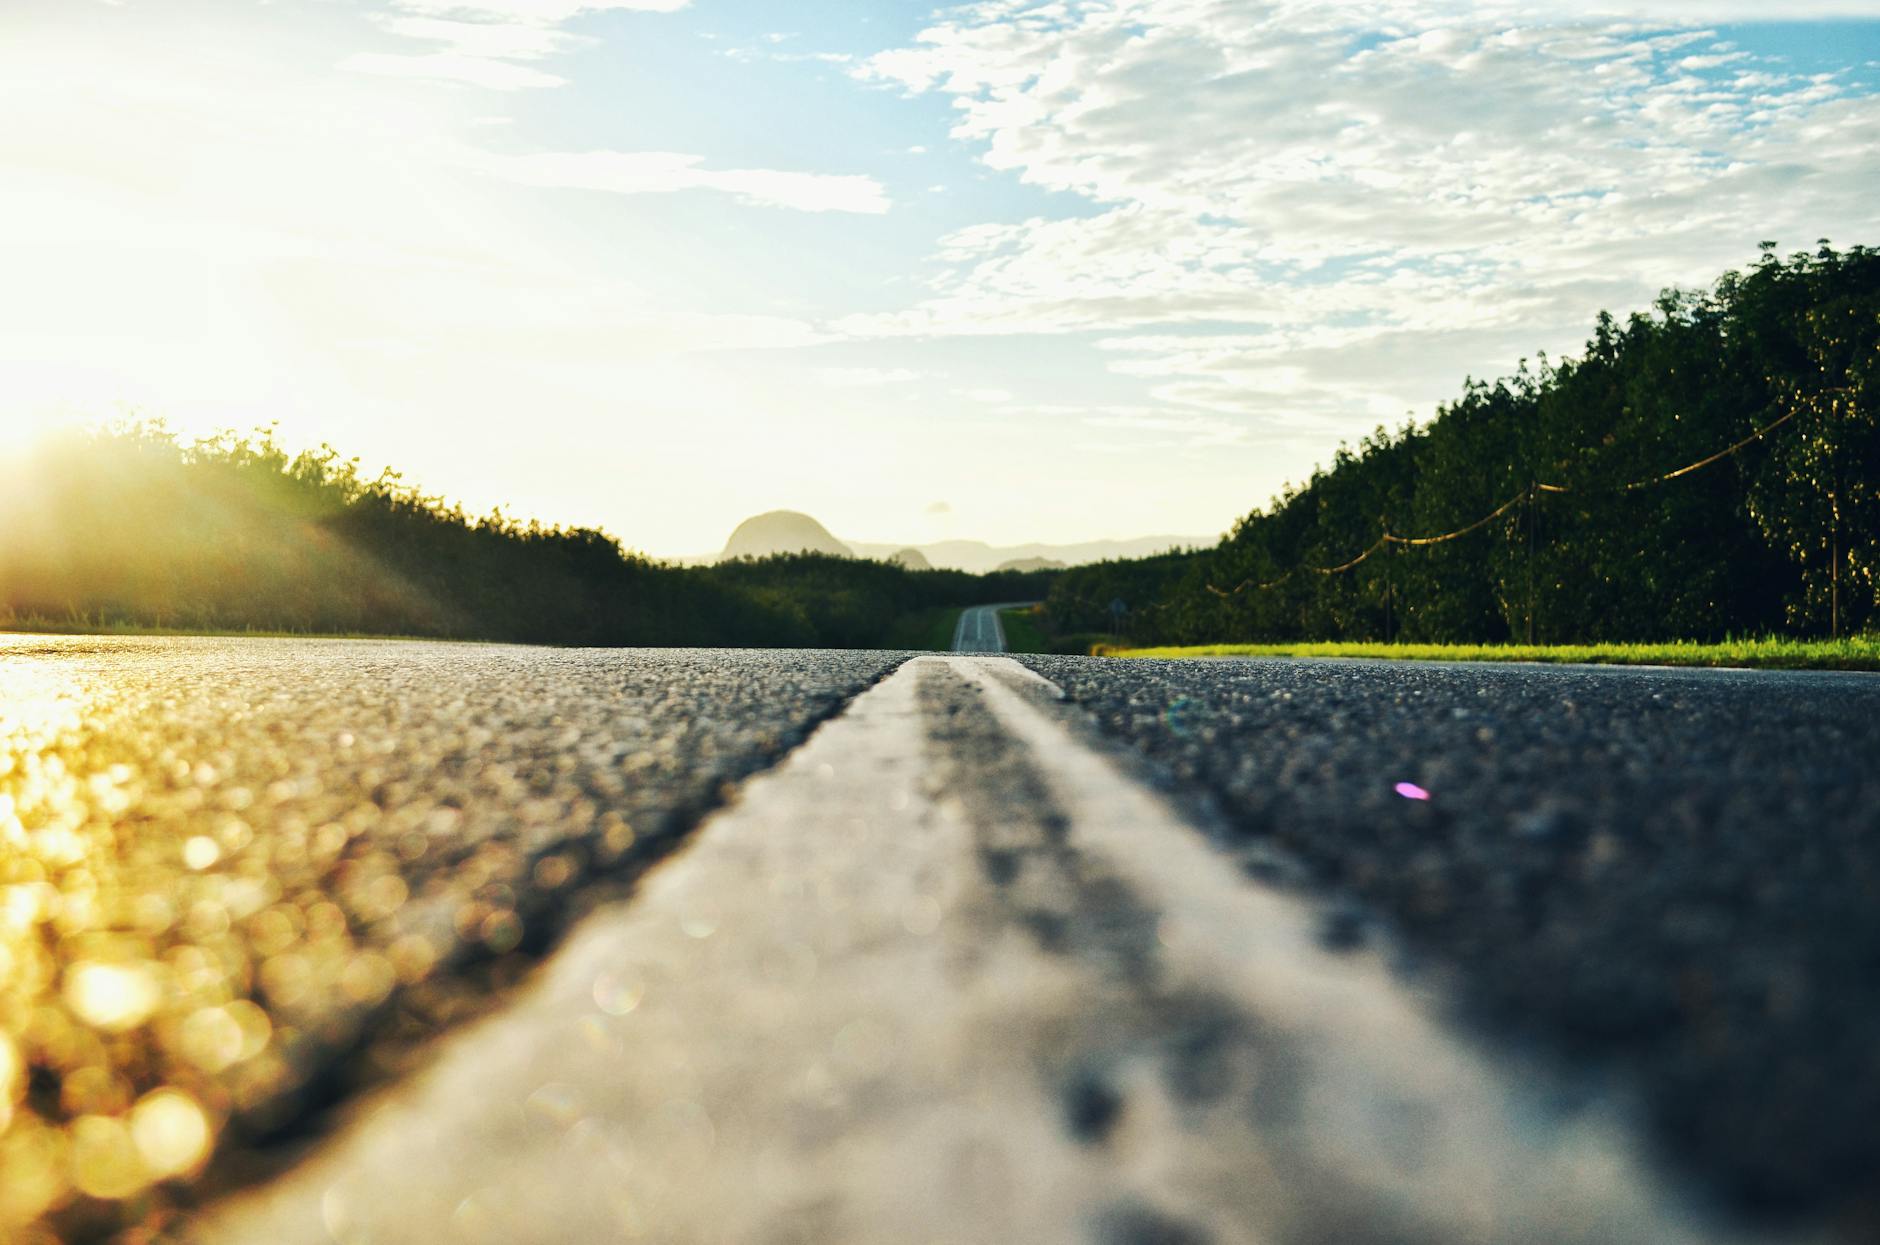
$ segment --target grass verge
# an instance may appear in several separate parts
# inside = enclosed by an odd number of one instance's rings
[[[1559,663],[1803,669],[1880,670],[1880,637],[1868,636],[1832,641],[1771,638],[1704,643],[1693,642],[1527,646],[1505,645],[1390,644],[1362,642],[1330,642],[1278,644],[1230,644],[1181,647],[1137,648],[1096,647],[1099,655],[1156,658],[1247,657],[1374,658],[1408,660]]]
[[[1008,652],[1019,653],[1044,653],[1049,651],[1047,640],[1038,619],[1038,606],[1000,611],[1000,621]]]
[[[937,607],[899,616],[890,626],[880,646],[885,649],[947,652],[951,650],[955,632],[963,607]]]

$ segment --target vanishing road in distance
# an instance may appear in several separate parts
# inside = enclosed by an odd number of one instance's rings
[[[1003,610],[1019,608],[1022,603],[971,606],[963,610],[956,627],[951,650],[961,653],[1003,653],[1006,649],[1006,642],[999,614]]]
[[[0,1083],[13,1107],[0,1215],[84,1240],[141,1215],[200,1241],[1322,1242],[1868,1240],[1876,1230],[1880,904],[1880,678],[1862,675],[1265,661],[1164,662],[909,653],[599,650],[333,641],[91,639],[0,636],[0,836],[7,838]]]

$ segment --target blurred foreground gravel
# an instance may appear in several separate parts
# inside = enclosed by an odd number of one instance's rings
[[[629,878],[720,799],[725,785],[766,765],[902,659],[899,655],[819,652],[581,651],[438,644],[0,637],[0,1239],[92,1238],[128,1225],[159,1232],[172,1209],[253,1167],[251,1142],[293,1132],[308,1111],[380,1071],[373,1062],[484,1006],[490,986],[516,974],[580,907],[571,897],[595,877]]]
[[[1880,1186],[1880,676],[1860,675],[1289,661],[1166,661],[1023,657],[1114,733],[1162,763],[1184,792],[1210,791],[1239,832],[1248,868],[1279,879],[1302,863],[1308,880],[1352,899],[1324,933],[1330,944],[1355,944],[1378,915],[1400,931],[1427,975],[1451,985],[1500,1033],[1526,1039],[1640,1095],[1650,1129],[1671,1156],[1741,1210],[1833,1216],[1856,1239],[1880,1239],[1874,1203]]]

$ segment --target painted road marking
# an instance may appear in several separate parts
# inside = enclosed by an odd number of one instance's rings
[[[1050,684],[1006,658],[928,657],[907,662],[704,824],[690,846],[650,874],[634,900],[586,920],[509,1010],[448,1040],[435,1065],[352,1121],[321,1151],[277,1182],[215,1209],[200,1234],[207,1240],[399,1244],[436,1241],[899,1242],[1715,1241],[1727,1238],[1651,1180],[1608,1117],[1551,1115],[1504,1069],[1455,1041],[1372,957],[1324,951],[1308,906],[1241,878],[1168,805],[1070,730]]]
[[[1007,648],[999,614],[1000,610],[1013,607],[1007,605],[972,606],[963,611],[957,624],[952,647],[954,652],[1001,653]]]

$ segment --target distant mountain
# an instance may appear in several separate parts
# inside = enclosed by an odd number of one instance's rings
[[[781,554],[808,552],[847,557],[857,556],[852,549],[838,540],[815,519],[799,512],[780,510],[756,516],[743,522],[733,531],[720,557],[720,561],[745,557],[760,558]]]
[[[679,565],[708,565],[715,561],[741,557],[760,558],[784,553],[813,552],[894,562],[915,569],[956,569],[978,574],[999,570],[1053,569],[1107,560],[1139,558],[1179,548],[1211,547],[1218,543],[1219,536],[1154,536],[1120,540],[1101,540],[1062,545],[1035,543],[1012,546],[994,546],[981,541],[952,540],[917,546],[898,544],[840,541],[815,519],[801,512],[778,510],[750,518],[737,527],[719,556],[674,559]]]
[[[1013,546],[993,546],[981,541],[953,540],[916,546],[934,567],[964,570],[973,573],[987,573],[1010,563],[1039,559],[1067,566],[1107,560],[1143,557],[1177,548],[1211,548],[1219,542],[1219,536],[1183,536],[1166,535],[1117,540],[1101,540],[1062,545],[1036,543]],[[850,541],[850,547],[861,557],[887,558],[905,546]]]

